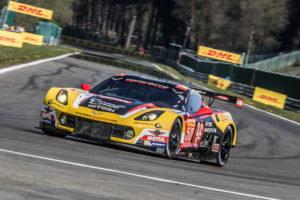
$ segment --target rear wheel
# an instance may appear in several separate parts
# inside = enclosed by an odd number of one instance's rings
[[[171,130],[169,134],[168,141],[166,145],[166,154],[168,158],[174,158],[179,148],[180,143],[181,129],[181,123],[179,119],[177,118],[174,122],[172,126]]]
[[[233,132],[231,126],[228,126],[223,135],[221,140],[217,157],[217,162],[218,166],[223,167],[228,161],[230,154],[230,152],[232,144]]]

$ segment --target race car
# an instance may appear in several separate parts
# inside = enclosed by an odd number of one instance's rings
[[[165,155],[169,158],[180,158],[204,161],[215,159],[218,166],[223,166],[227,163],[230,153],[230,149],[236,145],[237,131],[230,112],[209,108],[215,98],[235,104],[237,108],[243,106],[243,99],[199,89],[193,89],[180,84],[149,78],[144,76],[117,74],[105,80],[93,88],[88,84],[82,84],[81,89],[71,88],[51,88],[45,96],[40,116],[40,127],[46,134],[64,137],[68,135],[110,143],[124,144]],[[209,105],[203,100],[202,95],[210,97]]]

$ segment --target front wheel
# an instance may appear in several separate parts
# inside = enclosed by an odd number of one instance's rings
[[[179,119],[177,118],[174,122],[172,126],[171,130],[169,134],[168,141],[166,145],[166,154],[168,158],[174,158],[179,148],[180,143],[181,131],[181,123]]]
[[[232,147],[232,142],[233,132],[231,126],[228,126],[223,135],[220,143],[219,150],[217,156],[217,162],[218,166],[223,167],[228,161],[230,155],[231,145]]]

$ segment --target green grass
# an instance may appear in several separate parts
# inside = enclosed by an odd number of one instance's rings
[[[0,66],[4,66],[18,63],[22,63],[39,59],[57,56],[64,54],[78,52],[80,52],[80,50],[72,48],[61,46],[38,46],[27,44],[23,44],[23,48],[8,47],[4,46],[0,46]]]

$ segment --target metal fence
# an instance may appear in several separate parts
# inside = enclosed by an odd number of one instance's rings
[[[184,75],[190,77],[194,78],[205,83],[207,83],[209,73],[205,73],[197,71],[195,71],[196,67],[194,65],[194,68],[190,68],[190,66],[183,65],[178,62],[177,59],[169,59],[162,56],[158,54],[153,54],[151,59],[155,62],[158,62],[172,67],[177,70]],[[252,98],[255,88],[254,86],[250,86],[249,84],[242,83],[238,83],[233,81],[228,90],[232,91],[239,94]],[[284,109],[290,110],[296,112],[300,112],[300,100],[289,97],[288,97],[286,101]],[[248,80],[243,82],[251,82],[251,79],[253,79],[253,69],[249,75],[250,79],[248,77]],[[241,76],[240,72],[238,70],[235,72],[237,76]],[[239,69],[246,69],[244,68],[238,67],[240,68]],[[243,70],[242,71],[242,73],[245,73]],[[211,71],[209,72],[214,72],[210,69]],[[300,84],[298,86],[300,89]],[[230,70],[226,70],[229,71],[230,73]],[[250,72],[245,71],[248,73]]]

